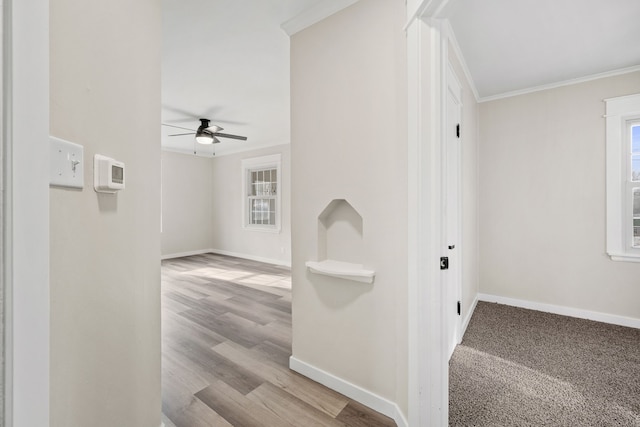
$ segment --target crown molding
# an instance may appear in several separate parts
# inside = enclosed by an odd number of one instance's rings
[[[161,151],[187,155],[192,156],[212,159],[240,153],[251,153],[266,149],[281,147],[290,146],[290,143],[275,143],[266,145],[235,147],[236,148],[228,147],[221,151],[211,152],[213,151],[202,151],[194,153],[192,148],[186,149],[164,146],[161,147]]]
[[[404,27],[405,32],[416,20],[421,19],[425,20],[430,19],[442,19],[446,8],[455,2],[455,0],[419,0],[415,6],[414,11],[408,14],[409,17],[405,26]]]
[[[288,35],[291,36],[332,15],[356,3],[359,0],[324,0],[307,9],[291,19],[285,22],[281,26],[282,30]]]
[[[566,86],[587,82],[604,78],[616,76],[640,71],[640,65],[599,73],[582,77],[533,87],[507,92],[500,94],[482,97],[477,101],[480,103],[487,102],[507,98],[556,88]]]

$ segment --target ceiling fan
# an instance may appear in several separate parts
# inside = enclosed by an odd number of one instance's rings
[[[223,130],[223,128],[217,125],[211,125],[209,119],[200,118],[201,123],[197,130],[182,127],[163,123],[162,125],[191,131],[190,133],[173,134],[168,136],[195,135],[195,140],[201,144],[213,144],[222,142],[217,137],[247,141],[247,137],[223,133],[219,132]]]

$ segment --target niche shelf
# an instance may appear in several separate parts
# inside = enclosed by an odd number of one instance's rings
[[[306,265],[312,273],[336,277],[348,280],[352,280],[367,283],[372,283],[375,276],[375,271],[371,270],[367,270],[363,268],[362,264],[356,264],[331,260],[326,260],[319,262],[307,261]]]
[[[364,268],[363,218],[349,202],[343,199],[335,199],[329,203],[318,217],[318,261],[307,261],[306,265],[312,273],[335,277],[343,279],[367,283],[374,283],[375,271]]]

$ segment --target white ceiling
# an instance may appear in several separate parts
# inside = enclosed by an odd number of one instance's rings
[[[352,2],[341,0],[163,0],[162,101],[162,122],[193,129],[199,125],[198,117],[208,118],[224,128],[224,132],[247,136],[246,142],[223,139],[221,144],[196,147],[199,155],[212,156],[214,148],[217,155],[290,142],[289,71],[289,38],[280,25],[305,11],[321,7],[341,7]],[[640,68],[640,0],[449,0],[446,12],[481,100],[542,86],[632,67]],[[162,126],[162,144],[165,149],[194,153],[194,136],[167,137],[183,131]]]
[[[480,99],[498,95],[614,71],[640,65],[640,0],[456,0],[447,13]]]
[[[224,128],[224,133],[248,136],[248,141],[244,142],[221,138],[222,143],[211,146],[197,145],[198,155],[212,155],[214,148],[217,155],[258,147],[290,143],[289,74],[289,36],[280,28],[281,24],[322,0],[163,0],[162,95],[162,122],[193,129],[199,126],[198,118],[208,118]],[[194,136],[167,136],[184,131],[162,126],[162,146],[168,149],[194,153]]]

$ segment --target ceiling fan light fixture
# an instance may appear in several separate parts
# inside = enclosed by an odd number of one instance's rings
[[[197,142],[201,144],[206,145],[216,144],[221,142],[216,136],[209,132],[201,132],[197,133],[195,138]]]
[[[247,137],[236,135],[219,133],[224,129],[217,125],[210,125],[210,119],[200,119],[201,124],[197,129],[189,133],[174,134],[169,136],[195,135],[195,141],[200,144],[207,145],[216,144],[222,142],[215,136],[220,136],[220,137],[246,141]],[[181,129],[190,130],[190,129],[165,123],[162,123],[162,125]]]
[[[213,135],[206,133],[202,132],[204,133],[198,133],[195,138],[198,143],[205,145],[209,145],[214,143],[214,141],[215,137]]]

